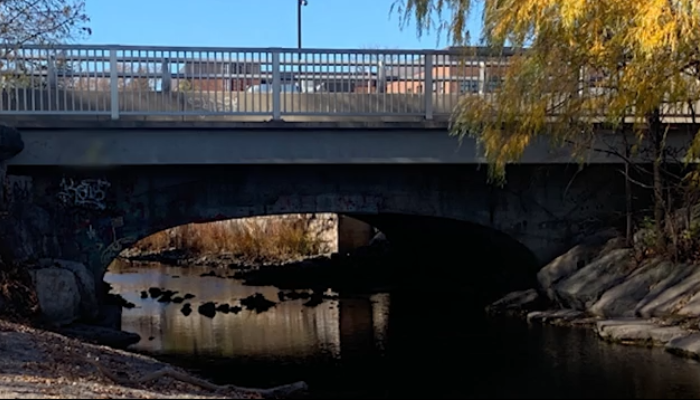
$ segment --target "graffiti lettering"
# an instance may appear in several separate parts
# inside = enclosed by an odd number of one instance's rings
[[[92,240],[96,240],[97,238],[97,233],[93,227],[92,224],[90,224],[86,232],[89,239]]]
[[[63,178],[60,184],[61,191],[57,194],[60,201],[67,205],[79,206],[101,210],[106,208],[105,200],[107,195],[105,190],[111,186],[109,182],[99,179],[89,179],[83,180],[76,184],[73,179],[67,179]]]
[[[7,175],[5,181],[5,192],[7,204],[20,203],[28,203],[32,201],[32,178],[28,176]]]

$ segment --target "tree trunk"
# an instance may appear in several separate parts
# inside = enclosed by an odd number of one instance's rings
[[[661,169],[663,161],[664,146],[663,139],[664,134],[660,116],[660,111],[656,108],[649,119],[649,125],[653,146],[653,181],[654,203],[655,237],[655,243],[658,251],[663,251],[666,242],[664,232],[664,216],[665,212],[663,190],[663,181]]]
[[[626,207],[626,243],[628,247],[632,247],[634,245],[632,223],[633,225],[633,208],[632,189],[630,177],[630,163],[626,161],[625,166],[625,185]],[[628,152],[627,158],[629,159],[629,149]]]

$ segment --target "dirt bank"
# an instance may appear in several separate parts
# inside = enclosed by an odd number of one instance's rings
[[[222,398],[245,399],[279,398],[299,390],[305,390],[305,384],[301,383],[265,391],[224,386],[219,387],[198,379],[182,370],[147,357],[105,347],[88,344],[56,334],[0,320],[0,398],[183,398]]]

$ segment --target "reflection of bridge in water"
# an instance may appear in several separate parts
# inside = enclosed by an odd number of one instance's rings
[[[113,266],[106,278],[113,286],[115,291],[136,304],[137,308],[124,311],[122,329],[140,334],[143,340],[136,347],[147,352],[174,354],[202,354],[231,358],[249,358],[304,358],[314,356],[329,356],[335,358],[352,359],[382,347],[387,327],[389,295],[376,295],[329,301],[313,308],[303,306],[303,300],[286,301],[261,314],[244,310],[238,314],[218,314],[212,319],[199,315],[196,310],[199,304],[209,301],[234,305],[238,299],[260,292],[267,298],[276,300],[278,289],[271,287],[258,288],[239,285],[233,281],[215,278],[199,278],[200,271],[162,267],[155,270],[147,268],[117,271]],[[140,300],[138,293],[152,286],[164,287],[184,293],[191,293],[197,296],[192,302],[194,313],[185,317],[180,311],[181,305],[165,305],[152,299]],[[171,277],[177,274],[183,275],[179,280]]]

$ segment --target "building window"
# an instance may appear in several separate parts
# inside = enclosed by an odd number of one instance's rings
[[[490,77],[487,82],[486,89],[487,92],[493,92],[500,88],[503,82],[502,78],[498,77]]]
[[[460,92],[461,94],[472,93],[479,93],[479,81],[470,79],[471,80],[467,80],[460,82]]]

